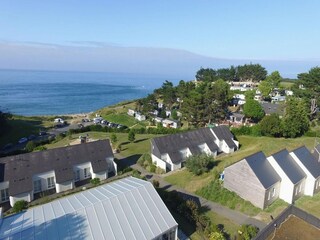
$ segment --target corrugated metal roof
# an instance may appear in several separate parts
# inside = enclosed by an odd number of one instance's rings
[[[152,239],[178,225],[157,193],[151,183],[132,177],[123,179],[88,190],[39,206],[31,208],[24,212],[3,219],[0,229],[0,239],[44,239],[48,240],[73,239],[79,240],[84,239],[122,239],[135,240]]]
[[[288,151],[289,150],[284,149],[280,151],[272,155],[272,156],[284,172],[288,177],[293,184],[295,184],[302,180],[302,179],[306,177],[306,175],[303,171],[290,155]]]

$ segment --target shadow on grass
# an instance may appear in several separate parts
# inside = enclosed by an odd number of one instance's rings
[[[135,154],[133,155],[132,155],[128,157],[124,158],[120,160],[119,159],[115,159],[116,164],[117,162],[118,170],[122,170],[127,167],[131,167],[133,165],[137,163],[137,161],[141,156],[141,154]]]
[[[217,164],[218,166],[221,161],[222,160],[213,160],[215,161],[210,161],[208,165],[208,169],[210,170],[217,166]]]
[[[141,139],[134,141],[134,143],[138,143],[143,141],[148,140],[148,138],[145,138]]]

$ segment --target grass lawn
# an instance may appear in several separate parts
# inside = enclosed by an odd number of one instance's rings
[[[317,217],[320,218],[320,193],[318,193],[312,197],[308,196],[303,196],[296,201],[295,202],[295,206],[296,206]]]
[[[294,84],[294,82],[282,81],[280,82],[280,86],[285,88],[286,89],[290,89]]]
[[[51,122],[44,117],[31,117],[17,116],[13,116],[8,122],[10,127],[9,127],[8,131],[4,136],[0,137],[0,148],[8,143],[13,143],[13,144],[17,143],[19,139],[23,137],[27,137],[32,134],[37,135],[39,134],[39,130],[47,127],[50,123]]]
[[[150,139],[154,137],[155,137],[155,135],[149,134],[136,134],[135,136],[136,138],[135,142],[130,143],[128,140],[128,134],[126,133],[116,133],[117,138],[118,140],[117,144],[121,144],[121,153],[120,151],[121,156],[128,157],[134,155],[140,155],[144,153],[150,153]],[[72,142],[78,140],[80,135],[85,135],[88,133],[89,138],[96,139],[105,139],[110,137],[111,133],[99,132],[89,132],[84,133],[74,134],[72,136],[68,136],[59,141],[58,142],[46,145],[47,148],[54,148],[66,146]]]
[[[264,137],[238,136],[238,139],[241,145],[240,150],[228,155],[224,154],[218,156],[216,160],[219,161],[216,167],[209,172],[200,176],[196,176],[186,170],[179,171],[170,175],[164,178],[165,180],[172,184],[183,188],[188,191],[193,192],[193,193],[206,186],[213,181],[216,174],[223,171],[224,168],[240,160],[249,155],[259,151],[262,151],[268,156],[286,147],[289,151],[293,149],[302,145],[306,145],[309,149],[313,148],[314,144],[314,138],[310,137],[304,137],[293,139],[276,138]],[[277,203],[271,210],[262,212],[261,210],[258,216],[263,220],[267,222],[270,221],[270,214],[276,215],[287,206],[285,203]],[[247,212],[252,215],[259,212],[251,212]]]

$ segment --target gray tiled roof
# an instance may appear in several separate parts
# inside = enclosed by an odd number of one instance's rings
[[[307,176],[294,160],[286,149],[284,149],[272,155],[272,156],[291,181],[294,184],[298,183],[300,181]]]
[[[107,166],[106,157],[113,157],[113,153],[110,144],[109,140],[101,140],[98,141],[58,148],[38,152],[34,152],[12,156],[5,157],[0,159],[0,166],[4,166],[4,170],[3,181],[9,181],[9,194],[14,195],[31,191],[33,188],[32,176],[37,174],[55,170],[56,182],[59,183],[65,182],[73,179],[73,166],[79,164],[87,162],[91,162],[93,172],[97,173],[107,170]]]
[[[292,151],[297,157],[305,167],[312,175],[314,178],[318,178],[320,175],[320,164],[305,146],[302,146]]]
[[[235,148],[237,147],[235,143],[232,139],[233,139],[233,136],[231,132],[230,131],[229,127],[228,127],[224,125],[222,125],[215,127],[211,128],[211,129],[216,135],[219,140],[225,140],[225,141],[229,148]]]
[[[153,150],[153,154],[160,158],[162,154],[168,153],[172,161],[175,163],[181,162],[183,160],[181,155],[179,151],[186,148],[190,148],[191,151],[198,152],[197,147],[202,144],[206,143],[211,151],[216,151],[220,148],[214,143],[215,138],[211,132],[209,128],[202,128],[196,130],[175,134],[159,137],[154,138],[151,140],[152,144],[156,149],[157,151]],[[200,148],[199,151],[200,153]]]
[[[265,113],[265,114],[269,115],[273,113],[275,113],[281,116],[285,115],[284,114],[284,111],[285,105],[283,104],[264,102],[262,102],[260,103]]]
[[[245,158],[246,161],[257,177],[265,189],[269,188],[276,183],[281,180],[280,176],[278,175],[267,160],[266,157],[263,152],[260,151]]]

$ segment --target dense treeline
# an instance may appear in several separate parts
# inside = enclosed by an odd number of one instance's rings
[[[242,66],[218,69],[206,68],[201,68],[196,74],[196,81],[190,81],[188,82],[181,80],[177,86],[166,80],[161,87],[155,90],[145,98],[141,99],[137,102],[137,110],[147,115],[156,110],[158,111],[157,116],[166,118],[166,111],[171,111],[171,118],[176,119],[180,118],[188,122],[189,126],[200,127],[213,123],[218,123],[227,119],[229,112],[228,106],[235,92],[231,91],[228,81],[243,81],[260,82],[258,89],[259,89],[264,100],[271,101],[270,94],[276,92],[284,94],[284,89],[279,85],[283,79],[277,70],[268,75],[266,69],[258,64],[247,64]],[[281,120],[278,116],[266,116],[260,104],[253,99],[255,95],[255,91],[248,91],[245,93],[246,97],[246,102],[242,110],[246,117],[255,123],[261,122],[254,130],[254,134],[281,137],[295,137],[303,135],[309,128],[310,120],[317,118],[320,90],[320,67],[314,67],[307,73],[298,74],[298,78],[293,87],[294,96],[287,97],[285,114]],[[157,106],[160,100],[163,107]]]
[[[9,127],[8,120],[9,119],[12,117],[11,114],[0,111],[0,136],[3,136],[5,134]]]
[[[201,81],[211,82],[215,81],[219,79],[222,79],[226,81],[249,81],[258,82],[265,79],[267,77],[267,73],[266,69],[259,64],[244,64],[246,65],[241,65],[236,67],[232,66],[229,68],[223,68],[215,70],[216,69],[208,68],[201,68],[196,74],[196,80]]]

